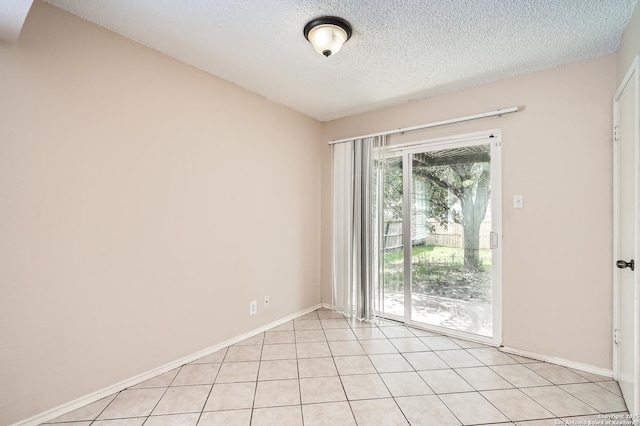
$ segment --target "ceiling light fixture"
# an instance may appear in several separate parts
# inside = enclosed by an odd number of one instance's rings
[[[304,36],[313,46],[318,53],[327,57],[338,52],[344,43],[351,37],[352,31],[350,24],[343,19],[331,16],[325,16],[313,20],[306,24],[304,28]]]

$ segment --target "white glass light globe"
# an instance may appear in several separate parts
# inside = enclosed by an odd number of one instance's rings
[[[347,32],[343,29],[335,25],[327,24],[320,25],[310,30],[308,34],[308,39],[318,53],[327,57],[339,51],[348,38]]]

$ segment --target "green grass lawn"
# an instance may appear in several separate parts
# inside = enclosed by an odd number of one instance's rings
[[[432,262],[449,262],[459,266],[463,266],[464,249],[448,247],[419,245],[412,248],[412,259],[414,259],[414,263],[425,259]],[[397,249],[384,254],[384,261],[386,265],[403,262],[404,254],[402,249]],[[491,251],[488,249],[480,249],[480,257],[483,265],[488,266],[491,264]]]
[[[491,251],[487,249],[480,250],[481,267],[477,270],[469,270],[464,268],[464,249],[438,246],[414,246],[412,250],[412,291],[437,296],[469,301],[489,302],[491,297]],[[400,290],[403,286],[403,251],[399,249],[384,254],[384,278],[385,288],[392,290]]]

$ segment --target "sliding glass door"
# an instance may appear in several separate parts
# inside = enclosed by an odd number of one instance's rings
[[[385,159],[383,202],[383,243],[384,249],[382,278],[384,295],[383,299],[384,313],[391,318],[400,319],[404,317],[405,309],[404,285],[405,281],[403,229],[404,225],[403,206],[403,156],[397,154]]]
[[[394,148],[386,158],[384,201],[384,246],[383,267],[385,316],[456,335],[500,344],[500,189],[500,135],[496,133]]]

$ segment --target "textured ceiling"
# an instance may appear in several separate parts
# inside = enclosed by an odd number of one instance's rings
[[[386,106],[615,52],[636,4],[637,0],[237,0],[46,0],[52,4],[202,70],[322,121],[338,118]],[[326,58],[317,54],[302,35],[303,26],[311,19],[324,15],[336,15],[348,20],[353,26],[354,34],[337,55]]]

